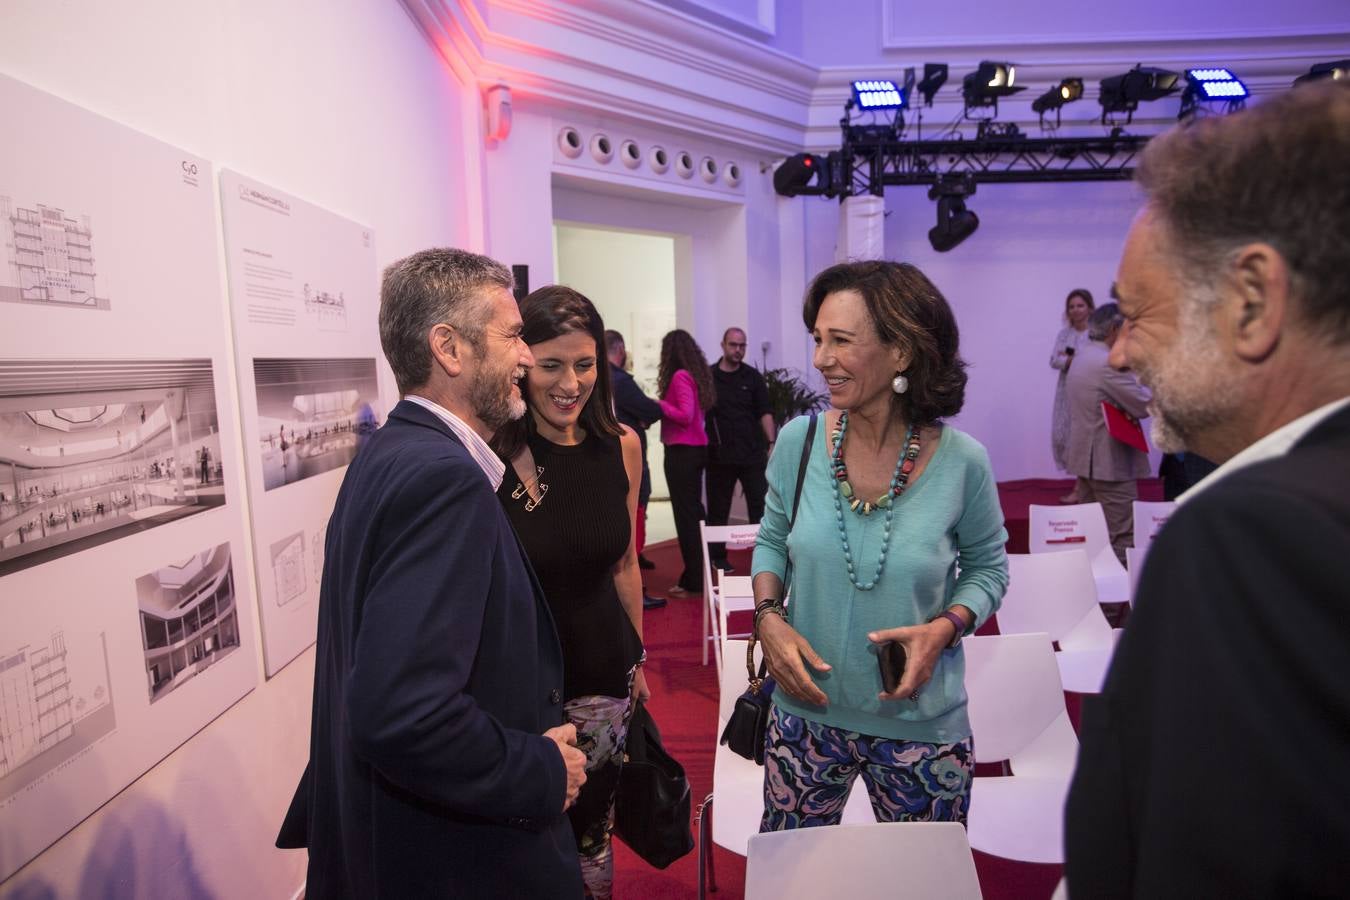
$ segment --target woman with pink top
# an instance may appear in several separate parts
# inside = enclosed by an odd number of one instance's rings
[[[705,516],[702,500],[702,481],[707,458],[707,439],[704,423],[705,412],[715,403],[715,392],[710,368],[705,356],[691,335],[681,328],[666,334],[662,342],[658,378],[662,414],[661,437],[664,448],[664,468],[684,569],[678,583],[667,591],[667,596],[679,598],[702,592],[702,563],[699,523]]]

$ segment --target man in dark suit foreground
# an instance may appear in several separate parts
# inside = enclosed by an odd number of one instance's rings
[[[584,780],[584,754],[576,748],[574,726],[562,724],[562,658],[555,630],[539,586],[495,495],[505,468],[485,443],[499,426],[525,413],[517,382],[534,360],[523,342],[510,271],[490,259],[456,250],[426,250],[394,264],[384,274],[379,322],[382,344],[403,398],[349,466],[328,527],[318,625],[310,765],[287,820],[300,820],[309,854],[307,898],[581,897],[583,884],[565,811]]]
[[[1350,421],[1350,96],[1350,85],[1329,81],[1297,87],[1250,110],[1185,125],[1149,142],[1137,176],[1148,198],[1126,241],[1115,290],[1127,322],[1112,352],[1113,364],[1131,366],[1152,389],[1153,441],[1166,452],[1191,451],[1224,464],[1188,493],[1149,551],[1135,607],[1101,694],[1084,700],[1079,761],[1068,803],[1066,830],[1068,891],[1072,897],[1342,897],[1350,884]]]

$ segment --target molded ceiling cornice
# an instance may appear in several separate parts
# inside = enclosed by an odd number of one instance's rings
[[[1006,104],[1001,119],[1035,127],[1029,101],[1062,77],[1083,77],[1088,88],[1084,100],[1064,108],[1065,126],[1092,126],[1098,81],[1140,63],[1178,69],[1201,64],[1223,64],[1238,72],[1257,96],[1282,90],[1314,63],[1350,56],[1350,28],[1330,34],[1308,34],[1277,29],[1216,35],[1131,34],[1079,36],[1073,39],[977,35],[927,40],[904,47],[885,41],[897,62],[856,67],[817,67],[740,34],[650,0],[400,0],[461,82],[483,86],[501,82],[510,86],[517,101],[614,116],[699,135],[760,152],[790,154],[806,147],[825,149],[839,144],[838,123],[852,78],[900,77],[904,66],[948,62],[952,74],[924,121],[944,125],[961,112],[960,79],[983,59],[1011,59],[1019,65],[1019,81],[1030,89]],[[1134,130],[1147,133],[1170,123],[1176,101],[1142,106]]]

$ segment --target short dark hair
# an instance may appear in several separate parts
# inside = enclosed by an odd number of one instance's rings
[[[625,346],[625,341],[623,335],[619,332],[608,328],[604,333],[604,339],[606,354],[612,353],[620,347]]]
[[[1091,340],[1104,341],[1112,329],[1122,324],[1124,319],[1117,303],[1108,303],[1094,309],[1088,319],[1088,336]]]
[[[1208,117],[1175,127],[1148,142],[1135,175],[1170,239],[1170,250],[1181,264],[1180,273],[1194,284],[1208,284],[1236,248],[1256,240],[1271,244],[1291,268],[1291,287],[1299,305],[1294,318],[1339,343],[1350,341],[1350,179],[1346,169],[1350,154],[1350,84],[1330,80],[1300,86],[1233,115]]]
[[[601,317],[590,300],[574,289],[558,285],[550,285],[532,292],[521,301],[522,339],[526,345],[532,347],[566,334],[578,332],[589,335],[593,339],[597,358],[595,387],[579,415],[579,422],[587,432],[618,436],[623,432],[614,412],[610,368],[602,353],[606,334]],[[537,427],[532,414],[528,414],[521,419],[512,421],[497,430],[490,444],[502,458],[511,461]],[[522,394],[529,406],[528,373],[522,385]]]
[[[431,376],[432,357],[428,341],[428,333],[436,324],[449,323],[476,347],[480,346],[489,316],[485,290],[496,286],[510,291],[514,283],[510,269],[488,257],[453,248],[434,248],[415,253],[388,266],[383,273],[378,321],[382,348],[394,374],[400,394],[404,395],[425,384]]]
[[[913,264],[879,260],[836,264],[817,275],[808,289],[803,306],[803,319],[808,331],[813,331],[824,298],[839,291],[855,291],[862,296],[880,341],[904,350],[912,359],[905,373],[911,385],[906,393],[895,396],[900,409],[912,425],[926,425],[957,414],[963,406],[967,364],[959,356],[959,329],[949,304],[933,283]]]

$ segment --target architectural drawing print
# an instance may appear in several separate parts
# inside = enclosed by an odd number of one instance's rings
[[[280,539],[271,545],[272,564],[276,587],[275,603],[281,607],[305,594],[307,574],[305,570],[305,538],[302,530]]]
[[[89,217],[84,215],[77,221],[62,209],[37,203],[31,208],[16,204],[10,196],[0,195],[0,227],[4,231],[7,260],[6,283],[0,283],[0,301],[24,303],[43,303],[58,306],[110,310],[110,299],[96,296],[92,233]]]
[[[347,330],[347,302],[343,292],[339,290],[336,294],[313,288],[307,281],[302,288],[302,294],[305,312],[311,323],[321,330]]]
[[[138,578],[136,583],[149,696],[152,704],[222,659],[239,646],[240,641],[229,543],[224,543]]]
[[[55,631],[45,644],[28,644],[0,650],[0,802],[114,729],[115,721],[109,682],[106,646],[102,632],[91,636],[79,653],[72,655],[64,631]]]
[[[210,359],[98,360],[94,359],[4,360],[0,360],[0,576],[209,510],[225,504],[225,479],[212,364]]]

